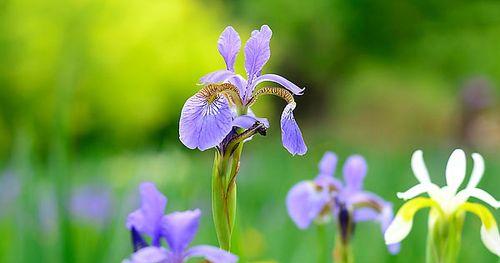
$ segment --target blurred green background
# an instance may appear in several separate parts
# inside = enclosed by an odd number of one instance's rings
[[[234,26],[245,42],[252,30],[266,23],[273,29],[272,56],[264,71],[278,73],[307,88],[304,96],[298,98],[297,117],[310,151],[303,157],[291,157],[280,143],[279,116],[283,106],[279,100],[265,99],[255,109],[258,115],[268,117],[272,123],[267,137],[257,137],[245,146],[238,183],[239,193],[235,250],[243,262],[317,262],[316,228],[299,231],[287,216],[284,202],[288,189],[298,181],[313,178],[317,172],[317,163],[326,150],[335,151],[343,160],[352,153],[364,154],[370,167],[364,187],[401,206],[394,193],[408,188],[416,183],[409,166],[411,151],[422,148],[434,181],[443,184],[446,160],[454,148],[461,147],[482,153],[486,161],[486,172],[480,186],[498,198],[500,194],[500,111],[498,101],[500,78],[500,1],[437,1],[327,0],[291,2],[286,0],[268,1],[134,0],[124,1],[70,0],[3,0],[0,8],[0,262],[119,262],[131,253],[129,234],[124,225],[126,215],[137,207],[137,185],[143,181],[154,181],[169,199],[167,211],[201,208],[203,212],[202,225],[194,243],[216,244],[210,211],[210,177],[213,153],[186,149],[178,139],[178,117],[184,101],[200,88],[196,84],[201,76],[224,66],[216,48],[218,36],[227,24]],[[355,228],[354,251],[359,262],[424,262],[427,216],[421,212],[399,255],[390,257],[385,248],[378,225],[366,223]],[[460,262],[496,262],[497,258],[484,247],[479,238],[480,221],[470,215],[465,226]],[[243,73],[243,57],[240,53],[237,69]],[[328,229],[332,246],[335,230],[331,224]]]

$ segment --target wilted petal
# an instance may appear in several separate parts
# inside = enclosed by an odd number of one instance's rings
[[[165,196],[159,192],[153,183],[145,182],[140,185],[141,207],[137,210],[129,214],[126,225],[130,229],[135,228],[138,232],[150,235],[153,239],[153,245],[159,245],[160,223],[166,206],[167,200]]]
[[[197,148],[203,151],[207,149],[212,148],[219,144],[231,130],[232,126],[232,113],[227,102],[223,96],[219,96],[211,103],[201,94],[197,93],[186,101],[182,110],[180,120],[179,127],[180,141],[186,146],[191,149]]]
[[[284,109],[281,117],[281,121],[282,141],[284,147],[293,155],[297,154],[300,155],[304,155],[307,151],[307,147],[303,139],[302,134],[299,128],[297,123],[294,118],[293,111],[295,107],[295,103],[290,103]]]
[[[351,191],[357,191],[362,189],[363,185],[364,178],[366,174],[367,170],[367,165],[365,160],[362,156],[358,155],[353,155],[348,158],[345,163],[343,169],[344,180],[346,184],[346,188]]]
[[[135,263],[167,263],[168,255],[168,251],[161,247],[147,247],[142,249],[141,249],[133,254],[130,261],[128,262]]]
[[[163,217],[162,222],[162,232],[168,243],[170,248],[174,254],[178,255],[184,251],[188,246],[195,236],[198,229],[201,213],[199,209],[187,211],[179,212],[174,212]]]
[[[227,69],[234,72],[234,66],[236,57],[239,51],[241,46],[241,42],[240,38],[238,34],[233,27],[229,26],[228,25],[222,33],[218,41],[218,48],[219,52],[223,57],[226,63]]]
[[[249,82],[252,82],[260,73],[263,67],[266,63],[270,57],[270,40],[272,35],[272,31],[267,25],[263,25],[259,31],[256,30],[252,32],[251,38],[247,41],[245,48],[245,66]]]
[[[448,161],[446,168],[446,178],[447,186],[455,193],[458,188],[464,180],[466,171],[466,156],[463,150],[457,148],[451,155]]]
[[[226,81],[232,78],[236,75],[234,72],[227,70],[219,70],[207,74],[200,79],[200,84],[206,85],[207,84],[217,83],[221,83]]]
[[[301,88],[296,85],[290,81],[283,77],[275,74],[265,74],[256,78],[252,83],[252,89],[262,82],[266,82],[267,81],[276,83],[284,87],[290,91],[295,95],[302,95],[305,88]]]
[[[246,114],[248,115],[243,115],[236,117],[233,121],[232,126],[241,128],[246,129],[247,129],[251,127],[257,122],[263,123],[266,128],[269,128],[269,123],[267,119],[263,118],[259,118]]]
[[[288,212],[291,218],[300,229],[306,229],[311,223],[320,213],[330,200],[330,198],[326,192],[319,190],[313,182],[307,181],[296,183],[287,194],[286,203]]]
[[[327,151],[323,156],[319,164],[319,168],[320,174],[324,174],[333,175],[335,171],[338,159],[336,155],[332,152]]]
[[[220,249],[216,247],[205,245],[196,246],[191,248],[187,251],[185,255],[186,259],[193,257],[202,257],[209,261],[213,263],[234,263],[238,261],[238,257],[224,250]]]

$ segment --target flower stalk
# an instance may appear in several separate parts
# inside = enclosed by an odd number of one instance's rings
[[[353,263],[354,259],[351,247],[347,239],[345,241],[339,233],[336,238],[335,246],[333,252],[333,258],[334,262],[339,263]]]
[[[441,219],[437,219],[432,225],[428,234],[426,262],[429,263],[453,263],[457,262],[457,258],[459,253],[461,241],[461,236],[464,218],[464,213],[460,213]]]

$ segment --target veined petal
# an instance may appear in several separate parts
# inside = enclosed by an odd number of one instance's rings
[[[323,156],[319,164],[319,168],[320,174],[330,175],[334,174],[338,159],[335,153],[328,151],[323,155]]]
[[[476,188],[480,181],[484,173],[485,168],[484,161],[483,157],[479,154],[478,153],[474,153],[473,152],[472,157],[474,161],[474,166],[473,168],[471,177],[468,184],[466,188]]]
[[[408,235],[411,230],[413,222],[413,218],[416,212],[421,209],[427,207],[433,207],[440,210],[439,206],[436,202],[431,199],[422,197],[418,197],[411,200],[406,203],[401,207],[396,216],[386,230],[384,236],[386,244],[393,244],[397,243],[401,241]]]
[[[203,151],[207,149],[212,148],[219,144],[232,129],[231,123],[233,118],[231,110],[226,100],[223,96],[218,96],[214,101],[210,102],[201,94],[197,93],[187,100],[182,110],[180,119],[179,128],[180,140],[185,146],[191,149],[197,148]]]
[[[272,32],[268,25],[263,25],[259,31],[256,30],[252,32],[250,39],[247,42],[245,48],[245,68],[247,73],[248,79],[250,83],[259,75],[263,67],[267,62],[270,57],[270,41],[272,34]],[[252,91],[246,91],[250,93]]]
[[[256,78],[252,83],[252,89],[262,82],[266,82],[267,81],[276,83],[284,87],[294,94],[295,95],[302,95],[305,88],[301,88],[296,85],[290,81],[283,77],[275,74],[265,74]]]
[[[188,246],[195,236],[198,229],[201,212],[198,208],[195,210],[191,210],[180,212],[174,212],[170,214],[164,216],[162,220],[162,231],[163,235],[166,239],[169,246],[173,253],[177,255],[181,254]]]
[[[129,229],[135,228],[138,232],[147,234],[151,236],[153,240],[152,242],[154,246],[159,246],[160,227],[160,223],[166,206],[167,200],[165,196],[160,192],[157,189],[153,183],[145,182],[140,185],[141,207],[137,210],[129,214],[126,225]]]
[[[353,191],[358,191],[362,189],[363,185],[364,178],[366,174],[367,170],[367,165],[365,159],[360,155],[353,155],[348,158],[345,163],[343,169],[344,181],[348,190]]]
[[[326,192],[319,190],[313,182],[309,181],[304,181],[298,183],[291,188],[287,195],[286,202],[288,212],[291,218],[298,227],[298,228],[303,229],[307,228],[311,223],[320,213],[330,200],[330,198]]]
[[[238,33],[234,29],[234,28],[228,25],[222,33],[218,41],[218,48],[219,52],[223,57],[225,61],[228,70],[234,72],[234,66],[236,57],[239,52],[241,45],[241,41]]]
[[[456,194],[456,191],[463,181],[465,177],[466,171],[466,156],[463,150],[459,149],[454,150],[449,159],[446,168],[446,180],[448,188]]]
[[[266,128],[269,128],[269,123],[267,119],[265,118],[260,118],[247,114],[248,115],[243,115],[236,117],[233,121],[232,126],[238,127],[240,128],[247,129],[251,127],[257,122],[263,123]]]
[[[205,245],[201,245],[199,246],[195,246],[191,248],[186,252],[185,259],[188,259],[192,257],[202,257],[209,261],[213,263],[234,263],[238,261],[238,257],[226,251],[216,247]]]
[[[127,262],[136,263],[167,263],[168,255],[168,251],[162,247],[158,247],[150,246],[151,247],[146,247],[141,249],[136,252],[131,256],[131,260]]]
[[[413,153],[413,154],[411,158],[411,166],[414,174],[417,179],[420,183],[427,183],[431,182],[430,179],[429,174],[427,169],[423,158],[423,154],[422,150],[418,150]]]
[[[478,204],[468,203],[464,203],[458,208],[472,213],[473,213],[480,218],[482,224],[481,229],[481,238],[484,244],[490,251],[500,257],[500,233],[499,235],[497,224],[494,217],[488,209],[482,205]]]
[[[242,97],[242,99],[243,99],[247,85],[247,81],[240,75],[239,74],[235,74],[227,80],[229,81],[229,82],[237,87],[239,91],[239,93]]]
[[[296,105],[295,103],[290,103],[284,109],[281,117],[281,121],[282,141],[284,147],[293,155],[297,154],[300,155],[304,155],[307,151],[307,147],[303,139],[302,134],[295,119],[294,118],[293,111]]]
[[[231,79],[237,75],[233,72],[228,70],[219,70],[207,74],[200,79],[200,84],[207,85],[205,84],[221,83]]]

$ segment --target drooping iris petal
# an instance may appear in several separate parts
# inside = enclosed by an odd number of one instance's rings
[[[418,197],[409,201],[402,206],[399,210],[395,218],[389,225],[385,231],[384,236],[385,241],[387,245],[389,245],[401,242],[410,232],[413,224],[413,218],[416,212],[421,209],[427,207],[432,207],[438,210],[441,209],[437,203],[431,199],[422,197]]]
[[[201,213],[199,209],[187,211],[179,212],[174,212],[163,217],[161,225],[162,225],[162,234],[166,239],[169,246],[173,253],[177,255],[181,253],[188,247],[190,243],[193,239],[198,229]]]
[[[420,183],[429,183],[430,179],[429,174],[424,162],[423,157],[423,153],[421,150],[417,150],[412,154],[411,161],[411,166],[414,174],[417,179]]]
[[[284,109],[281,117],[281,121],[282,141],[284,147],[293,155],[297,154],[300,155],[304,155],[307,151],[307,147],[303,139],[302,134],[298,125],[293,116],[293,111],[295,107],[295,103],[290,103]]]
[[[427,192],[430,197],[434,199],[434,198],[438,198],[440,194],[440,188],[436,185],[432,183],[428,182],[430,183],[421,183],[414,186],[404,192],[399,192],[397,193],[397,197],[401,199],[406,200],[413,198],[423,193]]]
[[[139,250],[132,255],[130,260],[126,260],[122,262],[137,263],[165,263],[169,262],[168,259],[168,251],[165,249],[161,247],[157,247],[149,246],[151,247],[146,247]]]
[[[454,150],[449,159],[446,168],[446,178],[447,186],[452,190],[454,194],[463,181],[465,177],[466,171],[466,156],[464,151],[460,149]]]
[[[126,224],[127,228],[130,229],[135,228],[138,232],[147,234],[151,236],[153,240],[152,243],[155,247],[159,245],[160,229],[161,218],[162,218],[168,199],[159,192],[153,183],[145,182],[140,185],[141,207],[137,210],[129,214]]]
[[[353,155],[348,158],[345,163],[343,169],[344,180],[346,184],[346,188],[350,191],[357,191],[362,189],[363,185],[364,178],[366,174],[367,170],[367,165],[365,160],[362,156],[358,155]]]
[[[320,174],[322,174],[333,175],[335,171],[338,159],[336,155],[332,152],[327,151],[323,156],[319,164],[319,168]]]
[[[489,210],[482,205],[478,204],[468,203],[463,203],[459,209],[467,211],[472,213],[479,217],[482,223],[481,230],[481,238],[484,244],[490,251],[500,257],[500,236],[496,221],[494,217]]]
[[[254,116],[247,114],[248,115],[243,115],[236,117],[233,121],[232,125],[233,127],[237,127],[245,129],[247,129],[251,127],[257,122],[263,123],[266,128],[269,128],[269,123],[267,119],[265,118],[258,118]]]
[[[219,70],[207,74],[200,79],[200,84],[206,85],[208,84],[217,83],[221,83],[231,79],[232,78],[236,75],[234,72],[227,70]]]
[[[305,88],[301,88],[296,85],[290,81],[283,77],[275,74],[265,74],[256,78],[252,83],[252,90],[259,84],[267,81],[276,83],[284,87],[290,91],[295,95],[302,95]]]
[[[272,32],[268,25],[263,25],[259,31],[256,30],[252,32],[252,34],[250,38],[247,42],[245,46],[245,67],[247,74],[248,81],[251,83],[255,77],[259,76],[262,69],[270,57],[270,41],[272,34]],[[247,93],[251,93],[251,91],[247,91]]]
[[[310,181],[304,181],[298,183],[291,188],[287,195],[286,202],[288,212],[291,218],[300,229],[306,229],[311,223],[320,213],[327,204],[330,199],[327,193],[318,189],[314,183]]]
[[[225,98],[222,96],[217,97],[214,101],[210,102],[201,94],[197,93],[187,100],[182,110],[180,120],[179,127],[180,141],[186,146],[191,149],[197,148],[203,151],[207,149],[212,148],[219,144],[231,130],[232,126],[231,124],[233,118],[231,110]]]
[[[211,262],[216,263],[233,263],[238,261],[238,257],[228,252],[223,250],[216,247],[205,245],[201,245],[199,246],[195,246],[191,248],[187,251],[185,255],[185,260],[194,257],[202,257]]]
[[[223,57],[225,61],[228,70],[234,72],[234,66],[236,57],[240,49],[241,45],[241,41],[239,35],[232,26],[227,26],[222,33],[218,41],[218,48],[219,52]]]

